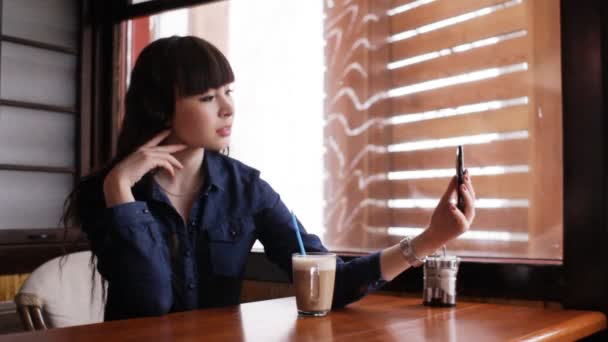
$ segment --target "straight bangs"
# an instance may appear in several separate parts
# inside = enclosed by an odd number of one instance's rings
[[[174,74],[176,78],[174,81],[178,96],[191,96],[204,93],[210,89],[220,87],[235,81],[233,71],[226,57],[213,45],[205,41],[191,37],[183,37],[176,43],[180,46],[173,50],[175,54],[173,59],[175,71]]]

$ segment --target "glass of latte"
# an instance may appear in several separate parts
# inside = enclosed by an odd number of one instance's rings
[[[293,280],[296,294],[296,298],[298,313],[303,316],[325,316],[331,309],[333,297],[336,265],[336,255],[332,253],[308,253],[304,255],[295,252],[292,257]]]

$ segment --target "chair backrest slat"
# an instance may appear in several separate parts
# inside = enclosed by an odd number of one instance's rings
[[[43,317],[41,308],[36,306],[32,306],[30,307],[29,307],[33,322],[37,330],[46,330],[47,328]]]
[[[18,305],[18,311],[25,330],[28,331],[33,331],[35,330],[31,315],[30,314],[29,306],[24,306]]]

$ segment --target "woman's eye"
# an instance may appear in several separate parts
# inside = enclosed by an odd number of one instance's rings
[[[213,100],[214,98],[214,96],[210,95],[206,96],[205,96],[201,98],[200,97],[200,101],[205,102],[209,102]]]
[[[227,95],[231,95],[232,94],[234,90],[230,89],[226,90],[225,94]]]

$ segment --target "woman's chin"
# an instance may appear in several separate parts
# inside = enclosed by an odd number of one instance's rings
[[[192,141],[185,144],[187,144],[189,148],[193,149],[200,148],[207,150],[221,151],[222,150],[229,146],[230,139],[223,139],[220,141],[215,141],[211,142],[207,141],[206,142],[196,141]]]
[[[217,150],[221,151],[222,150],[226,149],[230,144],[230,139],[228,138],[223,138],[222,141],[217,144]]]
[[[219,151],[223,151],[227,149],[229,146],[229,144],[222,144],[217,150]]]
[[[222,142],[224,143],[208,144],[199,146],[197,146],[206,150],[215,151],[221,151],[226,149],[229,145],[230,144],[226,143]]]

